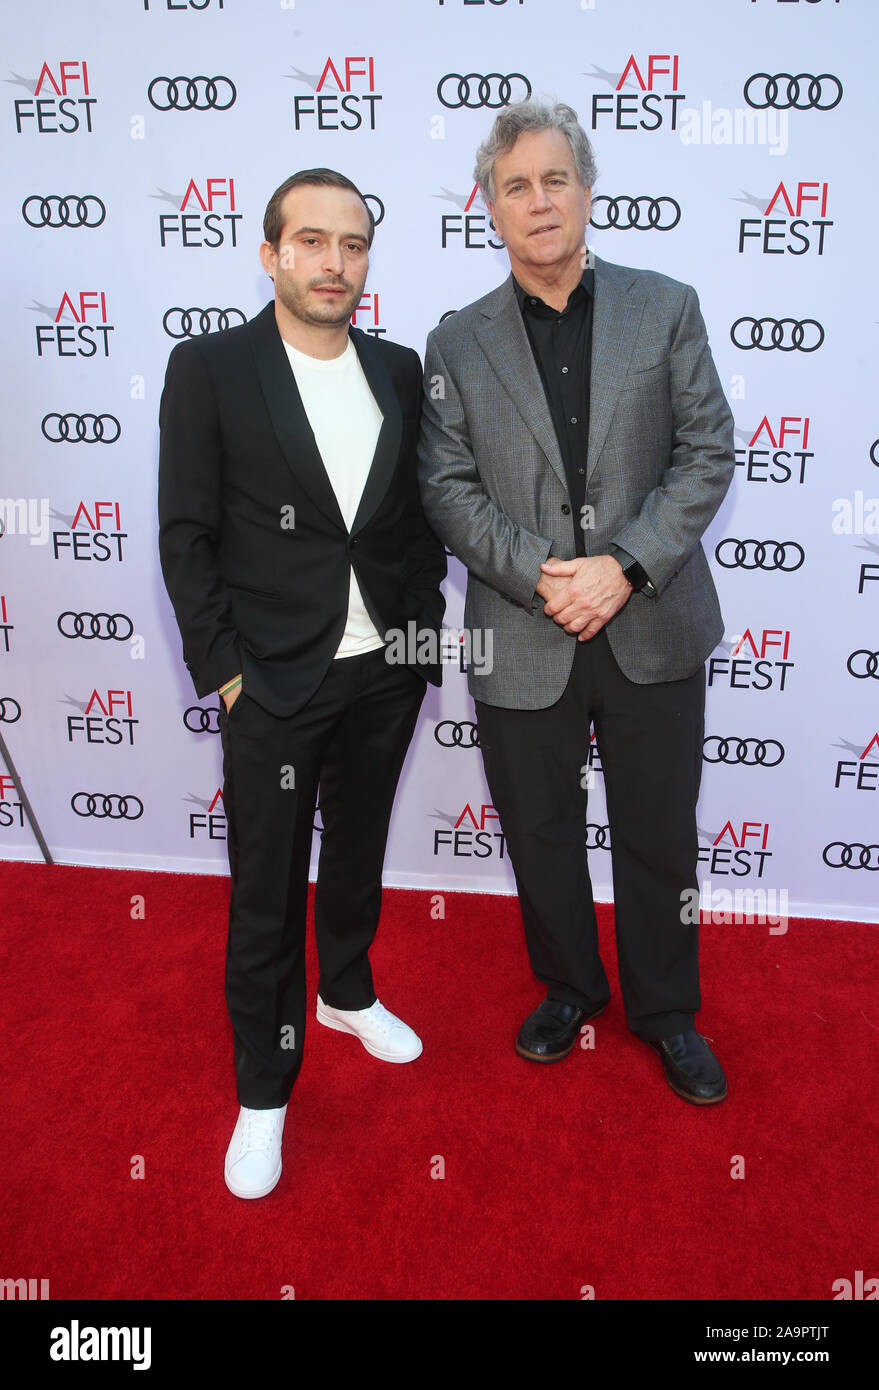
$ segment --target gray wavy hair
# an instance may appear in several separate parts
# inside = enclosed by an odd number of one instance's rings
[[[512,149],[519,135],[526,132],[558,128],[566,137],[571,147],[575,168],[584,187],[591,187],[597,176],[597,169],[591,144],[572,107],[562,103],[553,105],[527,100],[509,106],[499,113],[486,140],[477,149],[474,174],[484,200],[488,202],[495,202],[494,165],[498,157]]]

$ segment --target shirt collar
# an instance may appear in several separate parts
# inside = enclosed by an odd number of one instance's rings
[[[513,274],[513,282],[515,294],[521,311],[525,313],[526,307],[530,310],[543,311],[557,315],[557,311],[553,310],[539,297],[531,295],[524,289]],[[581,289],[590,297],[594,297],[594,269],[590,267],[585,269],[578,284],[571,293],[566,308],[571,308]],[[536,299],[536,305],[532,301]]]

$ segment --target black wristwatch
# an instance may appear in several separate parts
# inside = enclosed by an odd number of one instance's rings
[[[623,569],[624,576],[636,593],[646,589],[648,595],[655,594],[655,589],[644,569],[637,561],[633,562]]]

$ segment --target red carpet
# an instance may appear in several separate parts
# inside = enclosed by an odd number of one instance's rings
[[[627,1032],[619,996],[610,908],[602,910],[602,952],[615,996],[596,1026],[596,1046],[551,1066],[528,1064],[513,1053],[514,1032],[543,994],[529,972],[515,899],[445,893],[445,920],[431,918],[429,894],[388,890],[372,963],[380,998],[421,1033],[425,1054],[410,1066],[388,1066],[368,1056],[356,1040],[324,1029],[310,1017],[303,1069],[288,1112],[282,1182],[266,1200],[243,1203],[226,1192],[221,1166],[237,1113],[223,986],[227,879],[9,864],[0,865],[3,904],[2,1020],[5,1079],[1,1148],[0,1277],[49,1279],[52,1299],[277,1299],[292,1285],[296,1299],[578,1300],[590,1285],[596,1299],[832,1299],[835,1280],[879,1276],[876,1079],[879,1036],[877,929],[871,925],[791,921],[787,935],[771,936],[766,926],[703,927],[701,1032],[712,1039],[729,1077],[730,1098],[711,1109],[689,1105],[669,1090],[656,1055]],[[131,917],[131,897],[144,896],[144,920]],[[744,1158],[744,1179],[730,1177],[737,1154]]]

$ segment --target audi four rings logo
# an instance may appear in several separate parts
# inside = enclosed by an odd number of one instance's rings
[[[148,86],[148,99],[155,109],[162,111],[175,110],[227,110],[236,100],[237,93],[234,83],[226,76],[217,76],[212,78],[201,75],[191,78],[180,76],[172,78],[161,76],[153,79]]]
[[[703,759],[711,763],[739,764],[773,767],[778,765],[785,756],[783,745],[776,740],[762,740],[755,738],[726,738],[712,736],[704,739],[703,750]],[[713,752],[708,753],[710,744]]]
[[[102,613],[75,613],[67,610],[58,617],[57,626],[62,635],[70,639],[76,638],[125,641],[133,635],[133,624],[129,616],[119,613],[114,614]]]
[[[473,72],[465,75],[449,74],[443,77],[437,85],[437,94],[441,103],[449,109],[459,109],[463,107],[470,109],[488,108],[497,109],[507,106],[513,101],[521,101],[531,97],[532,87],[527,77],[520,73],[513,73],[505,76],[498,73],[491,73],[484,76]]]
[[[778,570],[789,572],[799,569],[804,562],[805,552],[799,544],[791,541],[779,542],[772,540],[760,541],[752,539],[741,540],[726,538],[717,545],[715,556],[719,564],[726,568],[760,569],[765,571]]]
[[[669,231],[678,225],[681,218],[680,206],[675,199],[666,196],[655,198],[644,195],[637,197],[622,195],[615,197],[600,195],[592,200],[591,225],[600,230],[615,228],[622,230],[632,229]],[[596,220],[596,211],[606,203],[605,221]]]
[[[107,414],[96,415],[89,413],[81,415],[70,413],[62,415],[58,413],[50,413],[43,417],[41,424],[41,431],[47,440],[54,443],[67,442],[74,444],[78,442],[113,444],[118,440],[121,434],[120,422],[115,416]]]
[[[850,654],[847,663],[847,669],[852,676],[858,679],[874,678],[879,680],[879,652],[872,652],[865,649],[860,649]],[[864,670],[856,670],[854,666],[862,666]]]
[[[822,857],[827,866],[833,868],[866,869],[870,871],[879,871],[879,845],[847,844],[843,842],[833,842],[825,847]]]
[[[608,824],[603,826],[592,823],[587,823],[586,828],[586,848],[591,849],[598,848],[610,850],[609,828]]]
[[[794,75],[786,73],[775,74],[757,73],[748,78],[743,90],[744,99],[754,109],[804,110],[813,109],[825,111],[835,108],[842,99],[843,87],[838,78],[825,72],[816,76],[804,73]]]
[[[176,306],[167,310],[163,317],[163,326],[166,333],[174,339],[190,338],[214,331],[221,331],[229,328],[232,323],[230,316],[237,316],[237,320],[241,325],[247,321],[241,309],[233,308],[222,309],[216,308],[203,309],[195,307],[185,309]]]
[[[101,199],[93,195],[47,195],[31,195],[22,203],[22,215],[29,226],[36,228],[43,227],[58,228],[66,226],[96,228],[104,222],[107,208]]]
[[[71,799],[71,807],[78,816],[87,817],[136,820],[140,818],[144,811],[143,803],[137,796],[114,794],[92,794],[78,791]],[[77,805],[78,801],[84,809]]]
[[[12,723],[17,722],[21,715],[21,708],[18,702],[13,698],[8,696],[6,697],[0,697],[0,722]]]
[[[457,723],[449,719],[436,724],[434,731],[434,737],[437,743],[444,747],[466,747],[471,748],[479,746],[478,730],[476,724],[472,722],[463,722]]]
[[[822,325],[813,319],[798,321],[788,317],[778,320],[767,317],[757,319],[745,316],[738,319],[732,326],[730,333],[732,343],[742,350],[759,349],[766,352],[775,349],[785,352],[799,351],[812,352],[818,349],[824,341],[825,335]],[[751,325],[747,333],[737,332],[742,325]],[[765,333],[763,325],[769,325],[768,342],[764,342]],[[814,332],[807,333],[809,326]],[[785,332],[789,325],[790,333]]]
[[[184,727],[193,732],[206,732],[214,734],[219,733],[219,707],[209,707],[193,706],[186,709],[183,717]]]

